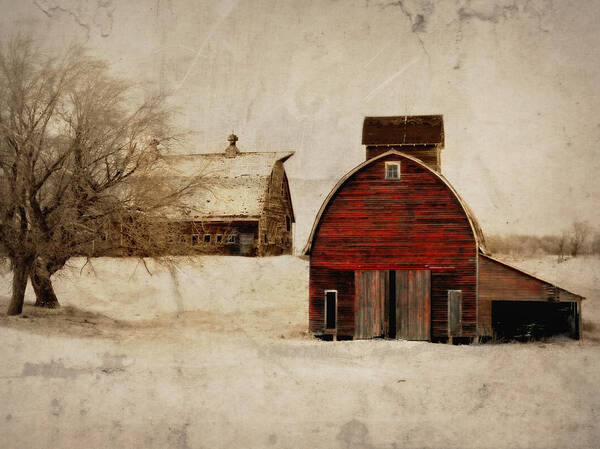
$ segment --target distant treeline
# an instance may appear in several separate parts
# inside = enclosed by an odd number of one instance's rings
[[[600,254],[600,229],[593,229],[587,222],[574,222],[571,226],[558,235],[549,235],[541,236],[517,234],[499,235],[486,235],[486,247],[493,254],[508,254],[519,256],[556,255],[561,261],[568,257],[574,257],[582,255]]]

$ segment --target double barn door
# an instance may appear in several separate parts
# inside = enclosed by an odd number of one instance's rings
[[[355,284],[356,288],[355,303],[355,338],[362,339],[381,337],[411,340],[430,340],[431,282],[431,272],[427,270],[360,270],[355,272]]]

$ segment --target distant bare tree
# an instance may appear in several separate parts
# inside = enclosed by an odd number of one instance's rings
[[[557,242],[557,249],[558,261],[559,263],[563,262],[568,251],[569,239],[569,235],[567,231],[563,231],[559,237],[559,238]]]
[[[591,229],[588,223],[579,221],[578,222],[574,222],[571,228],[570,247],[572,256],[575,257],[581,253],[588,238],[591,232]]]
[[[27,280],[30,275],[37,299],[36,305],[54,307],[59,305],[49,277],[75,255],[91,255],[90,244],[100,237],[107,226],[126,223],[126,233],[141,253],[149,252],[143,248],[156,243],[160,238],[149,239],[147,230],[165,207],[176,205],[178,198],[192,185],[172,187],[160,177],[150,182],[152,171],[161,159],[161,148],[167,148],[174,138],[164,97],[156,95],[141,99],[133,84],[111,77],[104,62],[88,57],[80,47],[73,46],[59,56],[50,56],[40,51],[31,40],[17,37],[0,48],[0,249],[7,254],[13,271],[12,295],[7,314],[21,314]],[[154,224],[155,235],[166,231],[167,227]]]
[[[596,255],[600,254],[600,232],[595,232],[594,237],[593,235],[592,241],[590,247],[590,251],[591,253]]]

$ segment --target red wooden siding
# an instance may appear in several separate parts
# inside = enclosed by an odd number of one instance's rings
[[[350,282],[346,273],[356,270],[431,270],[431,320],[433,336],[447,336],[447,290],[463,290],[463,336],[474,336],[476,331],[476,276],[477,252],[476,243],[468,217],[454,194],[442,180],[421,164],[398,154],[391,154],[373,161],[351,176],[336,192],[325,209],[317,226],[310,250],[311,259],[310,278],[310,330],[323,329],[322,314],[324,289],[345,289]],[[385,161],[401,161],[401,180],[384,180]],[[352,302],[347,302],[338,294],[339,307],[351,307]],[[348,322],[343,325],[343,331],[353,333],[354,329]],[[346,309],[346,313],[354,315],[354,311]],[[354,296],[353,288],[347,294]]]
[[[575,301],[581,298],[557,287],[550,283],[537,278],[489,257],[484,255],[480,255],[479,270],[479,295],[480,301],[564,301],[570,302]]]
[[[355,295],[354,276],[354,271],[347,271],[329,270],[325,268],[315,268],[310,266],[310,277],[309,326],[310,331],[317,334],[326,333],[325,328],[324,302],[325,298],[325,290],[338,290],[337,303],[337,332],[333,332],[340,336],[354,336],[354,299]]]

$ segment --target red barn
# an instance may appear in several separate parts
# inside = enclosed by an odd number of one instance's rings
[[[486,253],[483,235],[471,211],[441,172],[441,150],[444,145],[443,116],[404,116],[399,117],[366,117],[363,129],[363,142],[366,146],[366,160],[343,177],[327,197],[318,213],[304,251],[310,258],[309,329],[315,335],[351,339],[383,337],[413,340],[444,340],[458,337],[466,339],[523,332],[533,319],[542,331],[562,331],[579,338],[581,297],[492,258]]]

